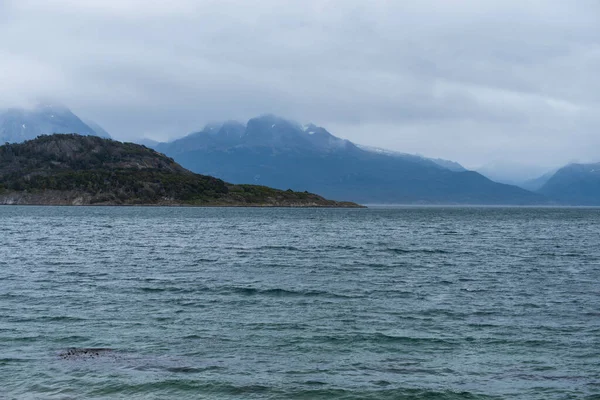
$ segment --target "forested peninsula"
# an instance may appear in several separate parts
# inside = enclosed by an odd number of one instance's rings
[[[7,144],[0,146],[0,204],[33,205],[147,205],[170,206],[238,206],[275,207],[362,207],[355,203],[329,200],[312,193],[279,190],[263,186],[251,185],[234,185],[213,177],[194,173],[182,167],[172,159],[145,146],[92,136],[82,136],[74,134],[42,135],[20,144]]]

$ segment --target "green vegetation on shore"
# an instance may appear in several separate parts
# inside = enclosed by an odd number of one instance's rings
[[[354,203],[332,201],[311,193],[287,191],[252,185],[233,185],[213,177],[195,174],[185,169],[166,156],[144,146],[91,136],[81,136],[73,134],[44,135],[20,144],[6,144],[0,147],[0,204],[95,204],[118,205],[195,205],[333,207],[357,207]]]

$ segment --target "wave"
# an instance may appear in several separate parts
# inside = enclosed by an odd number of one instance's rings
[[[87,321],[86,318],[67,316],[30,316],[26,317],[15,317],[8,320],[11,322],[25,323],[28,322],[72,322]]]
[[[248,296],[252,296],[256,295],[260,296],[277,297],[318,297],[341,298],[353,298],[354,296],[343,295],[327,291],[313,290],[296,290],[277,288],[262,289],[249,287],[243,287],[234,286],[230,287],[225,287],[220,289],[221,291],[234,293]]]
[[[360,342],[371,342],[379,344],[386,343],[400,343],[413,345],[422,344],[432,344],[445,345],[447,346],[456,344],[454,341],[438,338],[417,337],[405,336],[399,336],[381,333],[361,333],[336,336],[330,335],[314,336],[309,339],[321,342],[338,343],[345,343],[352,344]]]
[[[260,384],[238,385],[222,382],[205,382],[188,379],[169,379],[158,381],[125,385],[111,385],[88,392],[88,396],[101,396],[137,393],[146,393],[154,395],[167,395],[171,397],[175,394],[192,393],[196,396],[209,395],[217,398],[235,396],[242,398],[272,398],[330,400],[342,399],[347,400],[403,400],[415,400],[419,399],[434,400],[483,400],[500,399],[496,397],[464,391],[419,389],[415,388],[388,388],[358,389],[327,388],[328,383],[317,381],[308,381],[289,389],[279,386],[269,386]]]
[[[90,338],[86,336],[74,335],[70,335],[72,336],[65,336],[59,337],[53,340],[53,341],[61,343],[69,343],[84,342],[89,340]]]
[[[453,391],[449,390],[441,391],[436,391],[424,389],[400,388],[394,389],[355,390],[341,389],[316,389],[287,393],[286,398],[297,399],[333,399],[356,400],[362,399],[369,400],[386,400],[390,399],[399,400],[415,400],[419,399],[440,400],[476,400],[499,399],[499,397],[495,397],[463,391]]]
[[[342,250],[364,250],[364,248],[350,245],[329,245],[321,247],[321,249],[325,249]]]
[[[176,373],[180,373],[191,374],[223,369],[223,367],[216,366],[200,367],[178,366],[180,367],[168,367],[164,368],[164,370],[169,372]]]
[[[294,246],[278,245],[265,245],[267,246],[262,246],[255,248],[258,250],[277,250],[296,251],[301,251],[303,250],[299,248]]]
[[[218,259],[200,258],[200,259],[193,260],[195,264],[200,263],[213,263],[219,261]]]
[[[186,293],[190,293],[207,290],[205,287],[192,288],[172,287],[150,287],[147,286],[143,287],[138,287],[137,290],[144,292],[152,293],[157,292],[165,292]]]
[[[451,252],[441,249],[410,249],[400,248],[388,247],[390,248],[385,248],[384,251],[390,252],[394,254],[408,254],[412,253],[429,254],[451,254]]]
[[[13,364],[20,363],[29,363],[30,361],[29,359],[25,358],[15,358],[7,357],[3,357],[1,358],[0,359],[0,366]]]
[[[473,293],[477,293],[486,292],[490,291],[488,289],[478,288],[461,288],[460,291],[468,292]]]
[[[541,256],[554,257],[586,257],[586,254],[574,253],[560,253],[548,252],[544,252],[546,253],[542,253],[538,254]]]
[[[300,290],[277,288],[261,288],[237,286],[225,286],[209,287],[205,286],[189,287],[169,287],[147,286],[137,287],[136,290],[149,293],[159,293],[163,292],[184,293],[213,292],[219,294],[236,294],[246,296],[284,297],[313,297],[336,298],[354,298],[362,296],[353,296],[320,290]]]
[[[253,252],[257,250],[275,250],[298,251],[304,251],[299,248],[294,246],[284,245],[265,245],[263,246],[227,246],[222,249],[227,250],[234,250],[238,252],[243,254],[249,252]]]

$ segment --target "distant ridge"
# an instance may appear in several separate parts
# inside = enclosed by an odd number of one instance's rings
[[[90,135],[110,138],[110,135],[98,125],[93,123],[94,127],[84,122],[65,106],[48,103],[44,103],[37,106],[31,109],[21,108],[13,108],[0,110],[0,143],[17,143],[33,139],[40,135],[47,135],[55,133],[74,133],[82,135]]]
[[[367,151],[401,157],[412,158],[419,158],[431,161],[435,163],[444,168],[448,169],[452,171],[459,172],[467,171],[467,169],[457,162],[438,158],[430,158],[422,156],[399,152],[376,147],[361,145],[356,145],[360,148]]]
[[[560,169],[549,178],[539,190],[539,193],[558,200],[563,204],[574,205],[581,205],[600,206],[600,163],[592,163],[590,164],[570,164]]]
[[[524,189],[536,192],[540,190],[552,177],[558,170],[552,170],[536,178],[527,180],[527,181],[519,183],[517,186],[524,188]]]
[[[154,148],[170,156],[194,172],[212,175],[233,182],[253,182],[274,187],[321,193],[327,197],[342,198],[363,203],[434,204],[476,204],[521,205],[545,204],[549,202],[544,196],[513,186],[494,182],[475,172],[465,170],[460,164],[445,160],[434,160],[419,156],[362,147],[333,135],[324,128],[311,124],[303,125],[272,115],[264,115],[250,120],[245,124],[233,121],[220,124],[210,124],[200,131],[171,142],[153,145]]]

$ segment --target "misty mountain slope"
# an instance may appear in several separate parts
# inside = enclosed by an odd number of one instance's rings
[[[552,177],[558,170],[552,170],[536,178],[528,180],[524,182],[518,183],[517,186],[532,191],[536,192],[540,190]]]
[[[463,167],[460,163],[453,161],[437,158],[430,158],[430,160],[443,167],[449,170],[456,172],[463,172],[467,171],[467,169]]]
[[[415,160],[419,159],[423,159],[431,161],[440,166],[449,170],[457,172],[468,171],[459,163],[454,161],[437,158],[430,158],[417,155],[399,152],[370,146],[358,145],[358,147],[366,151],[371,152],[388,155],[390,156],[401,157]]]
[[[475,171],[496,182],[518,186],[527,190],[534,191],[540,188],[552,174],[550,171],[555,172],[556,168],[534,164],[495,160],[491,161],[475,170]]]
[[[97,132],[91,127],[74,114],[67,107],[55,105],[48,104],[44,105],[40,105],[32,109],[15,108],[4,110],[0,110],[0,143],[16,143],[33,139],[40,135],[58,133],[76,133],[82,135],[89,135],[105,137],[110,137],[106,131]]]
[[[142,144],[152,147],[159,151],[163,152],[167,151],[171,153],[177,153],[202,149],[224,149],[237,144],[245,131],[245,126],[235,121],[231,121],[223,124],[209,124],[201,131],[190,134],[180,139],[167,143],[159,143],[151,140],[145,139]]]
[[[595,163],[591,164],[570,164],[560,169],[539,189],[539,193],[558,200],[565,204],[576,205],[600,205],[600,163]]]
[[[97,123],[93,121],[89,120],[84,120],[85,124],[87,125],[95,132],[96,136],[107,139],[111,139],[111,135],[102,127]]]
[[[337,138],[323,128],[312,125],[303,126],[271,115],[251,119],[246,126],[233,122],[208,126],[203,130],[175,141],[156,145],[155,149],[172,157],[183,166],[195,172],[211,175],[236,183],[255,183],[284,189],[316,191],[332,198],[341,198],[371,203],[488,204],[533,204],[546,202],[544,197],[513,186],[495,183],[475,172],[456,170],[456,165],[449,169],[427,158],[400,153],[376,151],[359,147],[349,141]]]

